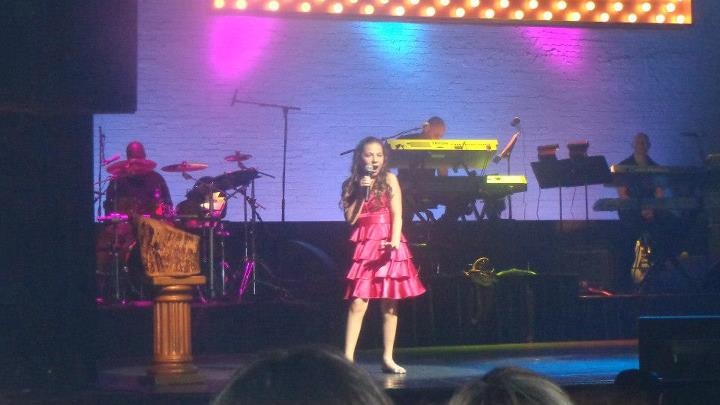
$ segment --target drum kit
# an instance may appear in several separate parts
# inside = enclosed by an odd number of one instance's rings
[[[153,161],[144,159],[130,159],[126,160],[118,161],[107,166],[106,171],[115,178],[125,177],[150,172],[158,165]]]
[[[157,165],[153,161],[145,159],[129,159],[108,164],[105,169],[111,176],[106,191],[114,187],[112,207],[106,207],[106,215],[97,217],[104,226],[97,239],[96,249],[99,302],[114,302],[125,303],[132,299],[143,299],[142,283],[142,273],[133,218],[140,215],[160,219],[182,230],[199,235],[201,239],[201,265],[208,279],[208,286],[198,294],[204,303],[208,299],[231,299],[240,300],[250,284],[255,291],[256,224],[260,217],[257,210],[263,208],[255,199],[255,179],[262,176],[275,177],[244,165],[253,156],[237,151],[233,154],[225,157],[225,161],[238,163],[239,169],[216,176],[206,176],[196,179],[188,173],[207,169],[208,165],[203,163],[185,162],[163,166],[160,170],[170,173],[180,173],[186,180],[196,180],[186,194],[186,199],[173,208],[170,204],[162,202],[157,190],[152,204],[139,202],[131,196],[118,196],[117,185],[119,181],[145,175],[153,171]],[[223,224],[229,201],[233,198],[242,198],[244,205],[244,224],[245,248],[243,264],[235,271],[225,262],[225,240],[229,235]],[[248,208],[251,214],[248,219]]]

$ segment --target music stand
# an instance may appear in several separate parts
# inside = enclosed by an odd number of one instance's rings
[[[563,204],[562,197],[562,187],[572,187],[583,186],[585,194],[585,202],[586,220],[589,220],[588,186],[596,184],[605,184],[611,182],[611,174],[606,160],[604,156],[592,156],[569,159],[555,160],[548,160],[531,162],[531,166],[541,189],[554,188],[559,188],[560,208],[560,220],[564,219],[562,209]]]

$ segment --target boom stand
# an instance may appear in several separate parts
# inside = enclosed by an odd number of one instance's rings
[[[113,261],[112,268],[112,273],[113,293],[115,302],[126,303],[125,298],[121,296],[120,275],[120,252],[118,251],[119,239],[118,225],[123,221],[118,220],[117,222],[111,222],[113,229],[113,244],[111,248],[111,253]],[[113,187],[114,194],[113,203],[113,213],[117,213],[117,179],[114,179],[109,186]]]
[[[214,299],[226,296],[225,270],[226,272],[225,251],[225,237],[227,233],[223,226],[221,216],[215,216],[214,193],[219,191],[211,181],[209,193],[207,194],[208,210],[207,214],[198,218],[198,220],[203,227],[203,236],[202,240],[205,241],[204,248],[207,251],[202,256],[201,260],[206,263],[207,277],[208,284],[207,288],[210,299]],[[216,272],[215,260],[216,252],[216,244],[215,240],[216,232],[220,240],[220,271],[219,280]],[[201,296],[201,301],[206,302],[206,300]]]
[[[207,245],[208,253],[208,286],[211,300],[216,298],[215,276],[214,255],[215,246],[214,237],[216,223],[214,216],[214,210],[213,191],[215,190],[214,183],[211,181],[208,194],[208,213],[209,225],[205,230],[207,234],[208,247]]]
[[[259,206],[255,198],[255,182],[253,179],[250,185],[250,194],[248,197],[246,188],[240,191],[243,195],[245,200],[245,232],[245,255],[243,265],[243,276],[237,294],[238,301],[241,300],[251,280],[252,280],[252,296],[256,295],[256,265],[257,261],[256,244],[256,226],[257,222],[260,218],[257,212]],[[251,211],[250,226],[247,226],[247,207],[249,206]]]
[[[254,105],[264,107],[276,108],[281,109],[283,113],[284,125],[283,148],[282,179],[281,180],[282,187],[281,196],[281,222],[285,222],[285,216],[286,202],[285,198],[286,182],[287,143],[288,139],[288,114],[290,110],[300,111],[299,107],[284,105],[238,100],[237,95],[238,91],[236,90],[232,98],[231,106],[237,103]]]
[[[259,260],[257,254],[257,224],[263,221],[257,210],[265,208],[257,202],[255,195],[255,185],[254,180],[250,184],[250,196],[247,195],[247,189],[243,188],[238,190],[245,198],[245,255],[242,269],[243,273],[240,285],[237,291],[237,300],[241,301],[249,286],[251,286],[251,293],[253,296],[257,295],[257,284],[263,285],[281,293],[284,296],[290,296],[289,292],[283,288],[266,281],[258,280],[257,275],[257,271]],[[250,207],[251,216],[250,217],[249,228],[247,218],[247,207]],[[274,176],[259,172],[264,175],[270,177]]]
[[[516,144],[521,132],[519,125],[519,119],[518,122],[513,125],[517,127],[517,131],[513,133],[508,143],[498,155],[493,158],[493,162],[496,163],[503,159],[506,159],[507,165],[507,174],[510,175],[511,173],[511,165],[510,160],[513,149]],[[508,210],[508,219],[513,219],[512,208],[512,203],[511,194],[507,194]]]
[[[99,189],[96,191],[97,217],[101,217],[103,202],[103,196],[107,193],[107,189],[103,192],[103,183],[109,182],[108,187],[112,186],[114,194],[113,205],[113,214],[117,213],[117,179],[112,177],[105,180],[102,179],[102,170],[110,161],[105,161],[105,150],[106,136],[101,127],[98,127],[99,132],[98,143],[98,149],[99,153],[98,160],[98,179],[97,184]],[[116,302],[127,303],[122,297],[120,287],[120,260],[118,248],[119,238],[117,226],[123,221],[119,218],[116,220],[111,219],[110,223],[113,228],[113,239],[111,248],[112,266],[112,279],[113,297]],[[104,296],[106,291],[101,291]],[[103,286],[107,289],[107,284]]]

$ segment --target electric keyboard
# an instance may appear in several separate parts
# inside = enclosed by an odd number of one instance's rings
[[[605,198],[599,199],[594,203],[593,208],[596,211],[615,211],[649,209],[660,209],[686,211],[696,210],[700,208],[700,203],[697,198],[689,197],[669,197],[665,198],[651,198],[645,199],[623,198]]]
[[[682,176],[700,174],[707,172],[707,168],[700,166],[662,166],[658,165],[650,166],[622,165],[611,165],[610,170],[613,175],[636,175],[640,176],[647,175],[651,176],[655,175],[670,176]]]
[[[411,196],[417,201],[431,201],[437,204],[442,204],[448,201],[466,200],[470,202],[479,199],[498,199],[515,193],[527,191],[527,181],[524,175],[490,175],[486,176],[441,176],[425,177],[418,181],[400,178],[403,193]]]
[[[421,169],[452,168],[485,168],[496,154],[498,142],[492,139],[445,139],[439,140],[417,139],[393,139],[386,142],[392,152],[389,161],[390,167],[399,168]]]

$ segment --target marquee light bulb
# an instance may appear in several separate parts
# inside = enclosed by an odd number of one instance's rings
[[[280,6],[278,1],[274,0],[271,1],[266,4],[266,8],[270,11],[278,11]]]

